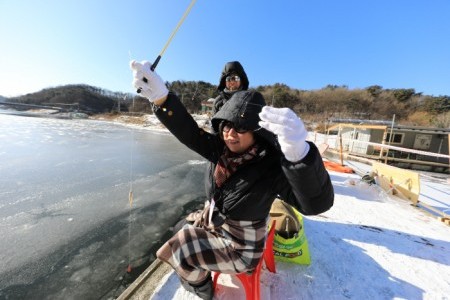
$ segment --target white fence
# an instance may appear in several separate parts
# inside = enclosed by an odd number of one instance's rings
[[[365,144],[378,147],[381,149],[390,149],[404,152],[413,153],[421,155],[435,157],[446,158],[450,160],[450,155],[436,153],[406,148],[399,147],[385,144],[376,143],[352,139],[344,139],[343,137],[342,141],[345,142]],[[308,136],[308,140],[313,142],[318,145],[322,143],[325,143],[329,145],[329,148],[338,150],[339,145],[338,141],[339,137],[338,135],[329,135],[312,132],[309,132]]]

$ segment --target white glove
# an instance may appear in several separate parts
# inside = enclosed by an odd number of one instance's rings
[[[309,151],[310,147],[306,140],[307,134],[308,134],[302,121],[290,108],[276,108],[268,106],[264,106],[259,114],[260,120],[259,125],[264,128],[274,133],[278,136],[278,141],[286,159],[291,162],[297,162],[304,158]]]
[[[168,90],[164,82],[158,74],[150,69],[151,67],[151,63],[147,61],[137,62],[133,60],[130,63],[130,67],[133,72],[133,85],[139,92],[142,96],[148,98],[151,103],[155,101],[163,98],[168,95]]]

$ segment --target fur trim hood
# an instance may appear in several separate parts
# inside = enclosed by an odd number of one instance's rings
[[[226,82],[225,81],[226,77],[233,74],[237,74],[241,79],[241,89],[243,90],[247,90],[249,86],[249,81],[245,71],[242,65],[238,61],[234,61],[226,63],[222,71],[218,87],[219,92],[224,90],[226,86]]]

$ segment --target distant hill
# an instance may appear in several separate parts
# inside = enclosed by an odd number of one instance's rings
[[[6,97],[0,96],[0,102],[4,102],[8,100]]]
[[[148,100],[136,94],[129,94],[121,92],[113,92],[100,88],[82,84],[76,85],[68,85],[44,89],[38,92],[10,98],[5,101],[27,104],[64,107],[71,110],[75,110],[91,114],[103,113],[115,111],[145,113],[152,113],[152,109]],[[171,91],[177,94],[190,113],[197,113],[201,111],[201,101],[215,97],[216,89],[214,85],[201,81],[197,82],[193,81],[175,81],[168,84]]]
[[[27,104],[64,107],[70,110],[74,110],[89,113],[102,113],[109,112],[118,107],[119,101],[123,101],[126,95],[122,93],[113,92],[87,85],[67,85],[58,87],[44,89],[38,92],[10,98],[6,101]],[[127,110],[127,105],[123,105],[122,110]]]

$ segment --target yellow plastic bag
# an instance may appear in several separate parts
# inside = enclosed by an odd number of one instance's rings
[[[281,200],[276,199],[273,204],[270,213],[270,219],[269,224],[272,224],[272,220],[277,220],[273,247],[275,260],[285,262],[307,265],[311,264],[311,262],[307,238],[304,229],[302,215],[293,207]]]

